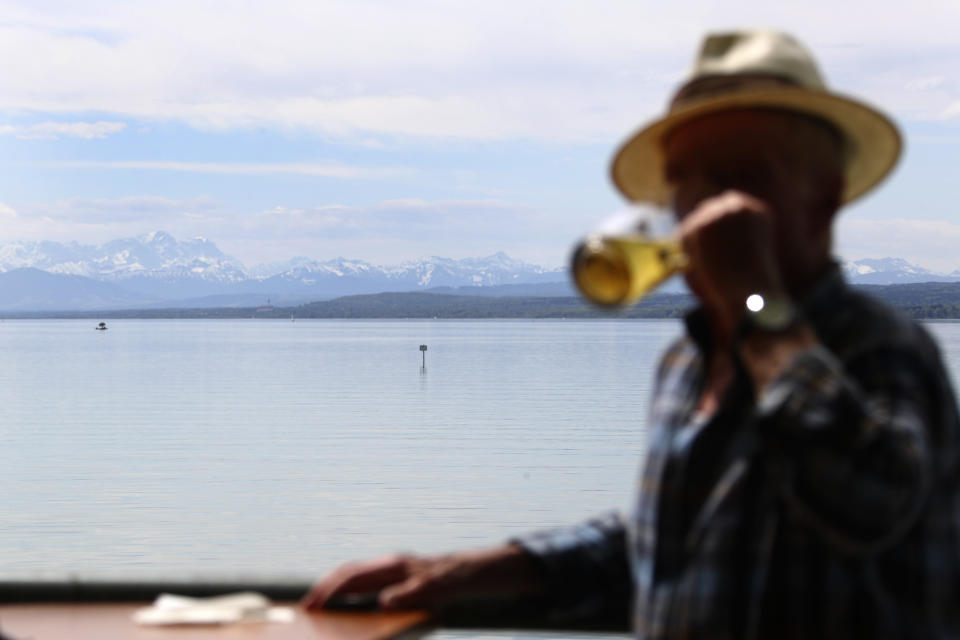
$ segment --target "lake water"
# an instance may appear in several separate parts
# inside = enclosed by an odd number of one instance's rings
[[[680,321],[361,321],[239,321],[141,320],[109,321],[109,331],[93,331],[94,321],[10,320],[0,323],[0,484],[4,489],[0,536],[0,575],[5,577],[232,578],[314,578],[345,560],[398,550],[437,551],[499,543],[514,533],[573,522],[605,510],[628,507],[644,443],[644,417],[657,355],[681,329]],[[960,371],[960,323],[928,323],[940,342],[955,379]],[[420,344],[429,345],[422,370]]]
[[[152,577],[315,576],[348,559],[396,550],[434,551],[499,543],[513,533],[571,522],[601,511],[627,507],[644,442],[643,419],[656,354],[681,329],[677,321],[219,321],[151,320],[110,321],[108,331],[93,331],[94,321],[10,320],[0,323],[0,444],[0,476],[5,496],[0,531],[0,565],[3,575],[79,575],[129,578]],[[419,344],[428,344],[424,372]]]

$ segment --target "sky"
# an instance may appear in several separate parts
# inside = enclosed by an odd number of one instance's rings
[[[896,256],[942,273],[960,269],[960,7],[956,0],[871,2],[806,0],[536,1],[272,0],[268,2],[179,1],[149,2],[0,0],[0,150],[0,243],[44,239],[94,244],[162,229],[181,239],[203,236],[249,266],[303,256],[321,260],[343,257],[387,265],[433,255],[454,258],[485,256],[500,251],[537,265],[560,267],[578,237],[627,205],[608,179],[611,154],[630,132],[663,113],[667,99],[685,75],[704,32],[755,26],[786,29],[810,46],[831,88],[877,105],[900,125],[907,149],[894,174],[878,189],[843,212],[838,222],[837,253],[845,259]]]

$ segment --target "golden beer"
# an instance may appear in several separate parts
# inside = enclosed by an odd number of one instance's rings
[[[573,252],[571,269],[574,281],[585,298],[598,305],[607,307],[622,306],[632,304],[654,289],[670,276],[686,268],[689,261],[677,241],[671,238],[655,239],[645,235],[635,233],[626,235],[589,235]]]

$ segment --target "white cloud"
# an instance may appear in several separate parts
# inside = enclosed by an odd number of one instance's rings
[[[658,111],[689,62],[702,31],[736,25],[786,25],[806,40],[819,55],[826,75],[845,91],[873,98],[902,117],[935,117],[960,98],[960,89],[950,81],[960,60],[956,35],[960,2],[893,0],[878,11],[874,2],[781,2],[688,0],[665,4],[609,0],[588,5],[578,0],[487,1],[482,3],[402,2],[337,0],[315,3],[287,0],[233,7],[228,13],[214,0],[173,0],[159,4],[98,1],[58,5],[56,12],[23,0],[0,6],[0,57],[17,59],[30,50],[31,64],[6,68],[0,109],[56,113],[90,111],[122,114],[128,117],[184,121],[198,127],[229,129],[241,127],[304,128],[332,135],[392,134],[490,139],[517,136],[559,141],[612,139]],[[891,20],[890,15],[909,15],[909,20]]]
[[[326,2],[315,7],[299,2],[280,2],[267,8],[255,4],[226,13],[215,2],[165,2],[164,7],[100,2],[97,10],[64,8],[55,14],[29,7],[0,9],[0,56],[31,50],[31,70],[8,70],[0,109],[26,109],[45,112],[98,111],[152,119],[178,119],[199,127],[223,129],[242,127],[306,128],[335,135],[363,132],[479,138],[519,135],[582,139],[619,133],[644,105],[633,97],[638,87],[662,82],[683,63],[669,54],[673,38],[654,30],[638,38],[634,30],[610,30],[604,21],[591,21],[580,4],[439,5],[434,3]],[[594,89],[598,80],[607,86],[602,101]],[[622,71],[641,69],[624,83]],[[621,112],[614,122],[609,121],[610,110]]]
[[[381,141],[374,138],[368,138],[359,141],[358,144],[364,147],[374,149],[384,149],[388,147]]]
[[[0,217],[4,217],[4,224],[0,226],[0,241],[27,240],[79,241],[99,243],[116,237],[122,237],[171,226],[183,226],[199,219],[211,222],[223,213],[221,204],[207,198],[176,200],[155,196],[134,196],[114,199],[75,198],[49,203],[20,203],[15,207],[0,203]]]
[[[960,117],[960,100],[953,102],[943,109],[940,116],[944,119],[950,119],[956,117]]]
[[[915,264],[935,271],[947,273],[960,269],[960,256],[956,250],[960,245],[960,225],[946,220],[924,219],[886,219],[882,220],[855,218],[848,218],[841,216],[836,227],[837,249],[842,258],[854,260],[864,258],[899,257]]]
[[[348,179],[381,178],[413,175],[416,171],[410,168],[394,167],[380,168],[349,166],[333,163],[326,164],[308,163],[218,163],[196,162],[158,161],[72,161],[50,163],[45,166],[72,168],[93,169],[145,170],[242,175],[262,175],[297,174]]]
[[[47,121],[26,125],[6,125],[0,126],[0,135],[12,135],[18,138],[27,139],[44,139],[75,138],[87,139],[104,138],[110,135],[124,130],[127,125],[122,122],[99,121],[95,122],[62,122]]]
[[[911,91],[926,91],[940,87],[945,84],[946,78],[943,76],[933,76],[931,77],[927,77],[915,78],[906,82],[905,89]]]

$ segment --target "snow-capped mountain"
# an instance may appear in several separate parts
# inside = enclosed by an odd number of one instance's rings
[[[303,256],[297,256],[288,260],[261,264],[248,268],[247,272],[251,277],[260,278],[266,278],[283,273],[313,262],[310,258]]]
[[[564,269],[547,269],[512,259],[502,252],[487,257],[458,260],[436,257],[390,266],[375,265],[364,261],[339,258],[322,262],[302,257],[247,269],[237,260],[222,253],[213,242],[202,238],[180,241],[161,230],[136,237],[113,240],[98,246],[49,242],[19,242],[0,246],[0,276],[27,269],[39,270],[54,276],[82,277],[97,282],[117,285],[106,294],[92,297],[91,304],[99,305],[109,298],[112,307],[169,304],[173,306],[191,306],[197,298],[215,299],[222,305],[231,296],[248,301],[251,293],[278,300],[303,302],[351,294],[414,290],[440,287],[485,286],[565,281],[567,276]],[[45,299],[41,292],[52,287],[52,281],[35,273],[24,273],[16,277],[0,277],[0,286],[8,288],[0,306],[7,309],[80,309],[76,295],[70,298],[69,307],[63,306],[64,282]],[[16,293],[21,286],[31,290],[20,297]],[[128,302],[120,294],[128,291]]]
[[[286,281],[300,281],[311,285],[321,280],[333,278],[366,279],[410,289],[415,289],[442,286],[488,286],[521,282],[552,281],[565,277],[563,270],[551,270],[510,258],[503,251],[484,258],[469,258],[457,260],[433,256],[426,259],[405,262],[395,266],[378,266],[364,261],[350,260],[341,257],[325,262],[309,261],[273,276]],[[388,290],[395,289],[391,285]]]
[[[844,274],[848,282],[855,284],[902,284],[926,282],[951,282],[960,281],[960,270],[947,274],[938,273],[912,264],[903,259],[886,257],[877,259],[866,259],[844,262],[843,267]]]
[[[471,258],[459,260],[437,257],[407,262],[393,266],[381,266],[358,260],[351,260],[340,257],[329,261],[309,261],[259,281],[256,286],[257,290],[289,295],[308,293],[318,298],[355,294],[420,290],[439,287],[488,286],[507,284],[554,282],[567,280],[566,270],[560,269],[547,269],[512,259],[501,252],[485,258]]]
[[[565,270],[549,270],[514,259],[502,252],[498,252],[493,255],[481,258],[466,258],[459,261],[435,256],[425,260],[405,263],[394,269],[394,276],[402,279],[415,278],[418,287],[459,286],[466,284],[477,286],[490,286],[523,282],[534,282],[555,281],[559,275],[565,274]]]
[[[113,240],[98,246],[74,243],[64,244],[44,241],[11,243],[0,247],[0,271],[22,268],[35,268],[52,273],[84,276],[98,280],[117,281],[133,277],[167,278],[172,277],[198,277],[209,280],[229,281],[248,278],[240,262],[222,253],[215,244],[203,238],[181,241],[162,231],[155,231],[138,237]]]

